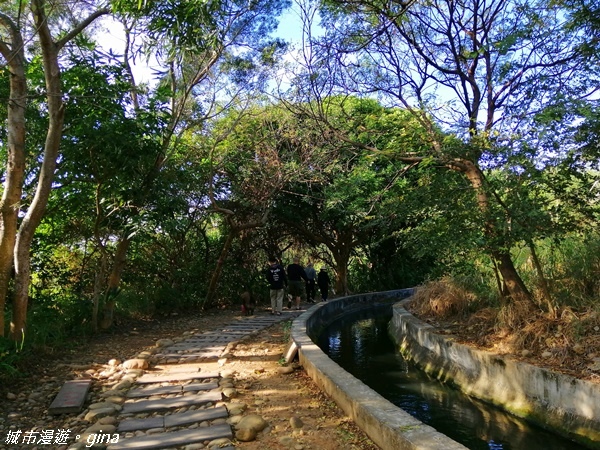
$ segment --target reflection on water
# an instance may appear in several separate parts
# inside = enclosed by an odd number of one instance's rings
[[[380,313],[374,317],[374,312],[370,310],[353,314],[340,319],[323,331],[317,340],[319,347],[342,367],[396,405],[420,420],[471,449],[526,450],[581,450],[582,446],[529,424],[522,420],[462,394],[429,377],[406,361],[395,350],[394,344],[388,336],[387,327],[392,312]]]

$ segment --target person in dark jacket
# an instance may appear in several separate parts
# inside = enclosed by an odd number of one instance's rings
[[[272,257],[269,260],[269,266],[266,272],[266,277],[270,287],[270,297],[272,310],[271,314],[281,315],[283,307],[284,290],[287,285],[287,279],[285,269],[277,262],[276,258]]]
[[[292,264],[288,265],[287,270],[287,276],[289,280],[289,293],[295,301],[295,306],[296,310],[300,310],[300,303],[301,297],[303,293],[305,284],[308,280],[304,268],[300,265],[300,261],[298,257],[295,257]]]
[[[317,276],[317,284],[319,288],[321,295],[322,301],[327,301],[329,288],[330,280],[328,273],[326,272],[325,268],[321,268]]]

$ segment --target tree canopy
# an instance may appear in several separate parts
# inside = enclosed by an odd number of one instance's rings
[[[37,343],[53,333],[44,331],[56,314],[58,327],[77,333],[111,327],[120,316],[158,313],[235,303],[242,289],[267,299],[263,270],[268,257],[275,256],[288,263],[295,255],[331,270],[337,293],[406,287],[449,275],[468,280],[495,305],[522,302],[553,317],[571,304],[565,291],[587,306],[599,287],[593,269],[599,261],[587,251],[599,240],[595,228],[598,211],[598,111],[597,4],[586,0],[385,2],[332,0],[294,4],[304,15],[305,36],[302,44],[287,42],[276,33],[279,16],[292,5],[286,0],[143,1],[125,0],[58,3],[35,0],[0,5],[1,112],[5,125],[0,133],[3,185],[0,212],[0,335],[22,341],[24,334]],[[104,49],[100,18],[123,28],[124,46],[121,53]],[[132,68],[146,58],[153,61],[152,82],[138,83]],[[566,270],[565,254],[579,270]]]

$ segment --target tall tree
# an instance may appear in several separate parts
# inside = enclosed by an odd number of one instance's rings
[[[311,97],[337,89],[379,95],[386,104],[397,103],[413,113],[428,133],[431,145],[409,155],[401,148],[395,148],[404,161],[411,163],[432,162],[462,174],[473,188],[486,238],[486,248],[501,275],[505,292],[515,298],[530,298],[529,291],[516,269],[510,254],[512,240],[503,216],[497,214],[496,194],[485,171],[502,161],[507,150],[515,147],[523,127],[527,127],[532,114],[546,104],[569,79],[575,70],[578,36],[565,30],[564,16],[552,3],[544,1],[496,0],[485,2],[474,0],[442,0],[431,2],[349,2],[343,1],[327,1],[322,10],[325,33],[307,59],[308,81],[298,85]],[[441,130],[454,132],[460,140],[449,140]]]
[[[135,201],[136,187],[141,186],[149,170],[153,167],[156,157],[161,151],[160,142],[156,137],[164,127],[164,114],[152,108],[152,101],[142,115],[139,108],[136,114],[132,114],[133,102],[128,94],[131,86],[125,67],[113,64],[96,50],[81,50],[69,58],[69,66],[64,73],[65,90],[70,98],[66,114],[62,156],[55,182],[55,208],[64,213],[67,220],[80,220],[82,216],[90,219],[81,226],[82,239],[89,243],[91,254],[98,255],[93,303],[93,327],[97,325],[98,310],[102,299],[106,300],[106,281],[110,267],[110,260],[115,250],[113,243],[115,237],[125,229],[131,234],[136,233],[141,226]]]
[[[234,240],[242,234],[264,226],[270,218],[275,199],[283,187],[292,180],[297,180],[303,177],[305,164],[310,154],[310,143],[302,141],[302,132],[298,127],[294,117],[281,106],[257,106],[245,110],[241,110],[231,114],[213,128],[212,143],[208,151],[207,160],[212,168],[210,196],[212,210],[223,216],[225,225],[224,230],[226,238],[208,289],[206,304],[210,305],[214,296],[221,271]]]
[[[399,199],[397,189],[404,174],[411,166],[401,161],[392,153],[372,149],[376,147],[385,148],[391,141],[409,152],[427,145],[426,135],[412,115],[400,109],[384,108],[375,100],[341,96],[324,98],[321,106],[327,113],[327,121],[336,133],[322,132],[322,124],[303,113],[310,105],[288,105],[297,115],[297,126],[314,131],[302,135],[312,149],[309,158],[305,162],[304,176],[289,183],[277,200],[277,219],[311,245],[326,247],[332,259],[329,263],[336,269],[336,292],[345,293],[349,292],[348,279],[348,269],[350,260],[360,247],[367,243],[373,229],[389,227],[393,210],[386,206],[392,197]],[[339,133],[344,133],[344,139],[338,139]]]
[[[116,0],[113,5],[122,16],[126,29],[128,47],[124,57],[131,57],[139,51],[131,37],[133,24],[141,26],[145,40],[142,46],[154,56],[160,66],[160,79],[155,92],[155,98],[162,106],[168,117],[166,125],[160,136],[161,149],[152,168],[148,171],[142,184],[137,187],[134,202],[137,212],[151,199],[153,186],[171,155],[180,144],[183,136],[194,131],[202,133],[208,119],[220,115],[234,104],[240,104],[241,88],[254,89],[265,80],[260,69],[274,64],[274,56],[282,47],[281,43],[268,37],[277,25],[276,19],[287,4],[287,0],[263,0],[251,3],[228,0],[209,2],[199,2]],[[107,284],[107,295],[114,296],[118,290],[132,236],[127,230],[123,230],[118,242]],[[114,299],[106,304],[106,315],[110,318],[115,305]],[[132,75],[132,93],[136,94],[138,89]],[[128,66],[132,61],[126,60]]]
[[[51,188],[58,156],[64,118],[64,107],[59,56],[62,49],[96,19],[109,12],[107,8],[95,7],[90,11],[88,2],[76,2],[72,7],[70,17],[62,17],[60,21],[53,21],[51,6],[43,0],[32,0],[28,2],[19,2],[17,8],[10,4],[0,12],[0,25],[4,30],[0,44],[0,53],[10,70],[10,94],[8,110],[8,157],[4,190],[0,206],[2,214],[2,231],[0,235],[0,312],[4,310],[10,273],[13,266],[15,273],[15,285],[13,301],[13,317],[10,329],[10,338],[20,340],[25,330],[30,278],[30,251],[34,233],[44,214]],[[25,112],[27,105],[26,59],[24,41],[34,40],[43,65],[46,88],[46,106],[48,125],[42,157],[35,162],[40,162],[36,191],[19,225],[18,221],[25,172],[26,132]],[[4,334],[4,317],[1,313],[0,333]],[[26,19],[32,20],[28,25]]]

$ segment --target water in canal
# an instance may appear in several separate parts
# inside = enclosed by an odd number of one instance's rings
[[[394,344],[388,335],[387,326],[391,318],[391,308],[375,312],[371,310],[354,313],[336,321],[323,331],[317,339],[318,346],[343,368],[393,403],[420,420],[467,447],[471,449],[518,450],[580,450],[585,447],[530,424],[516,417],[498,410],[491,406],[466,396],[429,377],[417,369],[396,352]]]

